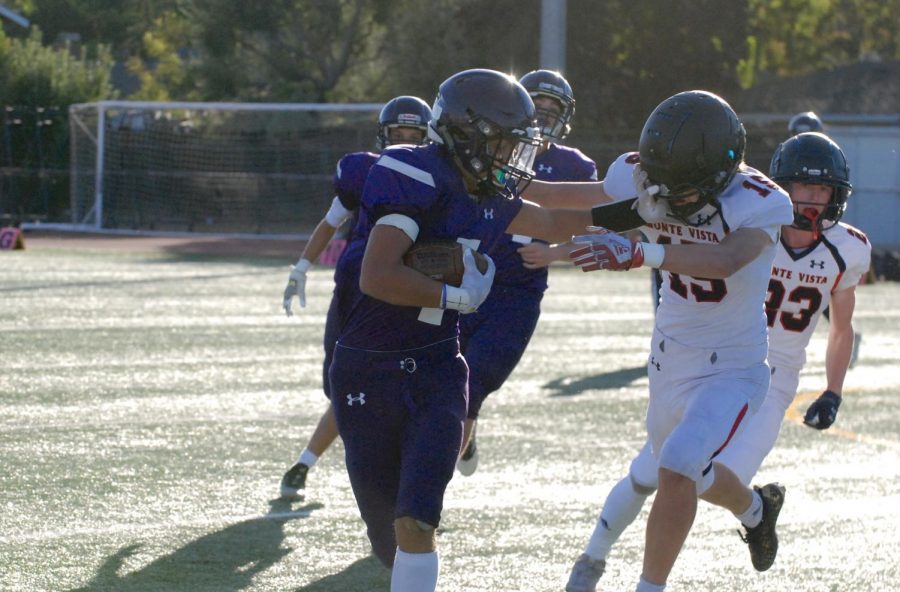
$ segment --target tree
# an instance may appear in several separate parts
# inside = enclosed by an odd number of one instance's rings
[[[387,54],[386,71],[390,73],[379,94],[383,99],[403,93],[417,95],[430,102],[442,81],[457,72],[472,68],[489,68],[519,76],[539,67],[539,24],[540,3],[511,0],[424,0],[416,3],[416,9],[401,12],[392,22],[390,50]]]
[[[746,25],[745,2],[734,0],[725,3],[714,0],[674,0],[661,9],[660,3],[649,0],[610,0],[591,13],[592,18],[583,18],[587,4],[579,0],[570,0],[569,15],[569,78],[579,95],[592,97],[594,101],[578,111],[580,125],[587,121],[605,128],[639,128],[654,107],[664,99],[680,91],[701,88],[727,96],[738,88],[735,65],[745,54]]]
[[[743,86],[748,87],[775,76],[794,76],[832,68],[865,59],[900,59],[900,30],[897,26],[897,16],[900,12],[900,0],[783,0],[775,4],[764,0],[749,0],[750,28],[750,51],[741,66]]]
[[[0,29],[0,104],[9,105],[52,106],[65,106],[69,104],[109,98],[113,95],[110,80],[111,55],[107,47],[101,46],[92,58],[84,50],[80,56],[74,56],[66,48],[58,50],[42,45],[40,28],[33,28],[29,37],[22,39],[8,39]]]
[[[369,99],[362,94],[383,75],[371,65],[380,59],[384,51],[385,23],[392,10],[402,3],[385,0],[274,0],[264,3],[240,3],[229,0],[195,0],[184,4],[184,13],[195,29],[194,38],[200,58],[196,67],[198,84],[202,86],[202,94],[210,99],[224,99],[282,101],[363,101]]]

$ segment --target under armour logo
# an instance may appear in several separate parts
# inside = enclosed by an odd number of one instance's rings
[[[365,405],[365,393],[360,392],[356,397],[352,394],[346,394],[347,402],[348,406],[353,406],[354,403],[358,403],[361,405]]]
[[[494,211],[492,208],[487,210],[487,207],[484,211],[484,218],[490,220],[494,219]]]
[[[820,269],[824,269],[825,261],[821,261],[811,260],[810,263],[810,268],[813,269],[817,267]]]
[[[655,366],[658,371],[661,371],[661,368],[660,363],[655,360],[655,357],[651,356],[650,364],[651,366]]]
[[[537,168],[538,172],[545,172],[552,175],[553,167],[549,165],[539,164],[538,164]]]

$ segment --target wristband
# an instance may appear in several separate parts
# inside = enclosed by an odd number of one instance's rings
[[[449,309],[461,311],[469,309],[471,300],[470,296],[467,290],[460,288],[443,284],[440,306],[441,309]]]
[[[640,244],[643,251],[644,261],[643,265],[652,268],[658,268],[663,264],[665,257],[665,250],[663,245],[651,243],[641,242]]]
[[[311,261],[310,261],[303,257],[301,257],[294,266],[294,270],[300,273],[306,273],[312,265]]]

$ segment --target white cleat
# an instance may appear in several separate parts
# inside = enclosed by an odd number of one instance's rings
[[[576,561],[573,567],[567,584],[565,588],[565,592],[596,592],[596,586],[605,569],[605,559],[594,559],[586,554],[582,554]]]

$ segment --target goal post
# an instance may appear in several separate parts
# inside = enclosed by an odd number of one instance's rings
[[[349,152],[373,150],[377,131],[377,117],[382,104],[298,104],[105,101],[73,105],[69,107],[71,228],[96,232],[249,234],[254,235],[293,235],[309,233],[330,205],[333,196],[331,182],[339,158]]]

